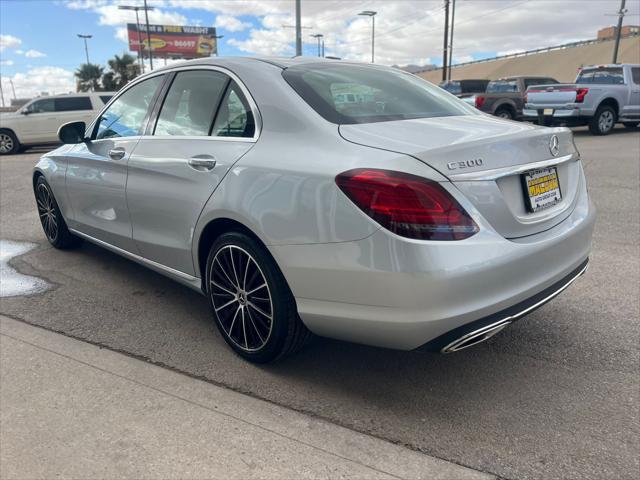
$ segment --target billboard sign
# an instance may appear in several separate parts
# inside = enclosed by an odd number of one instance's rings
[[[217,55],[216,29],[212,27],[188,26],[158,25],[149,25],[149,31],[151,39],[151,47],[154,55],[176,58],[193,58]],[[132,51],[147,51],[148,39],[146,25],[141,23],[138,30],[138,24],[127,24],[129,48]]]

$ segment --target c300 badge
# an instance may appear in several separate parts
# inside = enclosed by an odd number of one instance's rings
[[[464,169],[468,168],[479,167],[483,165],[483,160],[480,158],[474,159],[465,161],[457,162],[451,162],[447,163],[447,167],[449,170]]]

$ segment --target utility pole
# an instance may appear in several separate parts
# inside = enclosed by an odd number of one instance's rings
[[[136,17],[137,36],[138,46],[138,60],[140,68],[141,73],[144,73],[144,52],[142,51],[142,47],[143,43],[141,39],[141,35],[139,17],[139,10],[154,10],[155,7],[139,6],[119,5],[117,9],[126,10],[134,10]]]
[[[456,0],[452,0],[451,23],[451,28],[449,48],[448,72],[447,76],[447,80],[450,81],[451,79],[451,70],[453,54],[453,48],[454,30],[455,10]]]
[[[325,56],[325,41],[323,37],[322,42],[322,58],[326,57]]]
[[[296,17],[295,30],[296,38],[296,56],[302,56],[302,37],[301,14],[301,0],[296,0],[296,13],[295,11]]]
[[[442,81],[446,81],[447,77],[448,50],[449,36],[448,29],[449,23],[449,8],[450,0],[445,0],[445,19],[444,32],[443,55],[443,62]]]
[[[622,25],[624,16],[626,12],[625,5],[625,0],[621,0],[621,4],[620,9],[618,13],[618,20],[616,32],[616,36],[613,55],[613,64],[616,64],[617,62],[618,53],[621,34]]]
[[[374,62],[375,58],[375,17],[377,13],[376,11],[372,11],[366,10],[368,11],[363,11],[358,14],[358,15],[365,16],[369,16],[372,20],[372,28],[371,49],[371,63],[376,63]]]
[[[317,53],[318,57],[321,57],[321,39],[323,38],[323,34],[312,34],[311,37],[316,38],[317,42]]]
[[[146,23],[147,37],[147,45],[150,63],[150,70],[153,70],[153,55],[151,41],[148,14],[149,7],[147,5],[147,0],[144,0],[145,19]]]
[[[87,40],[92,38],[92,35],[89,35],[77,34],[78,37],[84,40],[84,44],[86,57],[86,63],[90,65],[88,50]]]

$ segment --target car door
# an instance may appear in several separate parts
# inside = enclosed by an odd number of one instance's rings
[[[69,226],[85,234],[130,252],[136,251],[131,232],[131,222],[126,200],[127,163],[146,126],[151,109],[164,79],[164,75],[157,75],[134,84],[120,95],[96,120],[91,129],[90,140],[75,146],[67,152],[66,188],[71,207],[71,216]]]
[[[236,161],[252,148],[257,138],[257,112],[247,91],[230,74],[215,68],[199,67],[177,71],[167,86],[163,101],[157,103],[146,135],[142,137],[129,161],[129,176],[127,186],[127,198],[133,226],[133,236],[141,256],[186,274],[193,275],[192,242],[196,223],[205,204],[219,183]]]
[[[636,119],[640,121],[640,67],[631,67],[630,69],[631,77],[630,82],[628,82],[630,88],[628,109],[625,113],[625,115],[633,119]]]
[[[21,120],[21,130],[18,134],[20,142],[26,144],[44,143],[57,141],[57,115],[55,111],[55,101],[53,97],[49,97],[36,100],[25,107],[21,112],[24,116]]]

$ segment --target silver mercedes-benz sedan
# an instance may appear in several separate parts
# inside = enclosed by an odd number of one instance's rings
[[[311,334],[384,347],[451,352],[479,343],[559,294],[586,270],[595,216],[578,152],[569,129],[541,127],[489,117],[426,81],[393,68],[319,59],[208,58],[183,63],[140,76],[116,95],[90,125],[79,122],[64,125],[58,134],[65,145],[43,156],[34,169],[33,182],[39,216],[48,240],[57,248],[68,248],[85,239],[141,263],[207,295],[213,317],[224,339],[241,356],[256,363],[274,360],[298,349]]]

